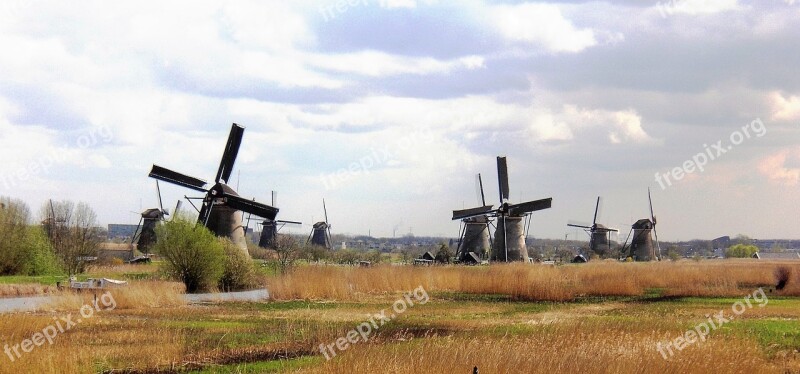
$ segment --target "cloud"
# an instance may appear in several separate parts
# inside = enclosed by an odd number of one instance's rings
[[[793,148],[795,149],[784,150],[771,155],[761,160],[759,167],[759,171],[771,181],[778,184],[788,186],[797,186],[800,181],[800,166],[791,166],[792,163],[796,165],[800,162],[800,148]]]
[[[448,61],[443,61],[432,58],[415,58],[392,55],[377,51],[364,51],[355,53],[334,55],[319,55],[308,58],[308,64],[328,71],[353,74],[372,77],[381,77],[397,75],[424,75],[436,73],[449,73],[458,69],[470,70],[485,67],[483,56],[468,56]]]
[[[390,9],[395,8],[417,8],[417,0],[379,0],[380,6],[386,8]]]
[[[786,97],[780,93],[772,93],[771,99],[773,106],[772,120],[782,120],[791,121],[800,119],[800,97],[793,95]]]
[[[573,105],[565,105],[563,115],[574,130],[572,131],[579,131],[590,127],[602,128],[608,141],[612,144],[631,143],[653,143],[654,139],[649,136],[642,127],[642,118],[633,110],[614,111],[594,109],[583,109]]]
[[[540,3],[527,3],[518,5],[507,5],[497,6],[490,10],[492,22],[501,34],[509,41],[529,43],[540,47],[549,52],[579,52],[597,44],[594,32],[587,28],[580,29],[575,27],[572,22],[565,18],[556,5]]]
[[[692,15],[704,15],[713,14],[730,11],[740,10],[744,8],[738,2],[738,0],[668,0],[666,1],[660,1],[656,6],[660,12],[664,12],[664,15],[676,13]]]
[[[790,47],[800,30],[795,11],[780,1],[741,3],[734,1],[661,1],[687,17],[661,18],[653,2],[560,1],[556,2],[421,0],[362,1],[326,21],[319,4],[337,5],[334,0],[220,2],[200,1],[68,4],[56,1],[3,3],[0,7],[0,46],[9,52],[0,57],[0,155],[5,160],[0,175],[12,175],[51,150],[66,150],[58,169],[31,179],[14,193],[25,199],[82,198],[96,205],[104,223],[120,221],[143,200],[155,203],[153,183],[146,176],[152,162],[203,178],[214,176],[231,121],[248,127],[237,168],[242,171],[242,194],[264,198],[273,189],[281,191],[284,218],[304,218],[320,209],[317,195],[330,194],[329,206],[349,207],[337,226],[355,233],[387,233],[400,219],[420,234],[456,232],[457,224],[449,222],[449,210],[474,203],[473,175],[480,171],[492,185],[495,155],[510,155],[515,196],[555,196],[558,207],[534,227],[536,236],[563,237],[563,223],[600,194],[618,198],[610,222],[623,222],[647,205],[630,202],[654,175],[697,153],[702,144],[726,136],[757,117],[774,121],[800,121],[800,77],[792,71],[800,58]],[[714,229],[681,220],[687,208],[709,216],[745,191],[762,191],[764,231],[750,233],[758,236],[791,233],[784,221],[768,211],[793,205],[793,197],[778,193],[781,185],[800,185],[800,151],[789,147],[797,142],[798,128],[781,123],[760,141],[741,145],[728,159],[664,193],[664,230],[666,237],[708,237],[710,231],[739,226],[735,218],[721,218]],[[427,130],[426,141],[397,149],[393,159],[329,192],[319,181],[319,174],[334,172],[417,130]],[[114,132],[113,142],[86,149],[76,148],[76,140],[96,126],[106,126]],[[183,189],[163,186],[169,201],[183,197]],[[394,217],[382,232],[374,217]]]

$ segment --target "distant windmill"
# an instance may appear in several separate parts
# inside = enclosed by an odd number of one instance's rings
[[[244,128],[234,123],[231,129],[223,155],[215,178],[213,187],[206,189],[207,182],[203,180],[182,174],[153,164],[149,177],[201,192],[205,192],[199,212],[198,222],[204,225],[218,236],[229,238],[247,254],[245,232],[240,211],[264,218],[274,220],[278,212],[276,208],[240,197],[228,184],[244,133]]]
[[[289,225],[294,226],[303,224],[301,222],[282,220],[276,220],[264,219],[260,224],[262,227],[258,245],[263,248],[274,248],[274,244],[279,232],[284,226]],[[277,207],[276,197],[277,193],[272,190],[272,201],[271,203],[273,207]],[[248,225],[249,223],[249,217],[248,219]]]
[[[327,249],[332,249],[332,245],[330,231],[331,225],[329,224],[326,205],[323,198],[323,205],[325,221],[321,222],[318,222],[313,225],[312,231],[308,238],[306,243],[309,243],[313,245],[323,247]]]
[[[622,251],[625,258],[629,257],[636,261],[658,261],[661,257],[661,252],[656,229],[657,220],[654,214],[650,190],[648,187],[648,195],[650,211],[651,214],[650,219],[643,219],[639,220],[632,225],[631,233],[629,233],[629,239],[632,235],[630,246],[623,246]],[[653,242],[653,234],[655,237],[655,246]]]
[[[43,220],[42,225],[44,230],[54,247],[59,248],[61,244],[61,240],[66,236],[68,228],[68,223],[66,217],[57,215],[56,212],[53,201],[49,199],[48,203],[49,207],[47,210],[46,218]]]
[[[142,212],[140,220],[134,233],[131,239],[131,244],[136,243],[138,251],[145,253],[149,253],[151,248],[155,243],[157,239],[156,234],[156,226],[161,222],[165,220],[165,216],[171,215],[168,210],[164,209],[162,201],[159,182],[156,181],[159,208],[148,209]],[[183,201],[179,200],[172,215],[172,220],[176,217]]]
[[[610,252],[611,250],[611,245],[610,232],[618,232],[618,229],[608,228],[601,224],[597,224],[598,215],[601,204],[601,197],[598,196],[593,220],[591,225],[572,222],[567,226],[580,228],[584,229],[590,236],[590,241],[589,250],[601,256]]]
[[[506,157],[497,157],[498,176],[500,199],[500,207],[493,211],[497,219],[497,225],[491,257],[491,261],[499,261],[503,262],[520,261],[528,262],[528,255],[525,240],[527,232],[526,219],[532,212],[552,208],[552,197],[518,204],[509,204],[509,183]]]
[[[474,253],[478,258],[484,258],[489,253],[491,240],[489,227],[491,222],[489,215],[493,212],[493,206],[486,204],[481,174],[477,174],[477,182],[480,194],[478,196],[481,207],[454,211],[452,220],[461,220],[460,234],[460,238],[456,254],[456,260],[460,262],[464,262],[468,260],[470,253]]]

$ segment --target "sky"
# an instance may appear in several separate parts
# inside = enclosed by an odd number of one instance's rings
[[[571,220],[591,222],[597,196],[604,197],[599,222],[627,232],[634,221],[650,216],[647,189],[651,187],[659,240],[684,240],[742,234],[757,238],[799,239],[800,123],[800,0],[541,1],[428,0],[206,1],[69,2],[24,0],[0,2],[0,195],[25,200],[35,212],[47,199],[85,201],[95,209],[100,224],[138,222],[138,212],[158,205],[155,181],[147,176],[153,163],[209,181],[214,178],[232,122],[247,127],[231,183],[242,196],[271,204],[271,191],[277,191],[278,218],[305,222],[295,232],[308,232],[312,223],[323,219],[323,197],[334,234],[458,236],[459,223],[451,220],[452,210],[480,206],[475,177],[481,172],[488,204],[498,204],[496,156],[508,156],[512,203],[553,197],[553,208],[533,214],[532,237],[585,239],[589,236],[565,225]],[[196,192],[161,183],[165,207]]]

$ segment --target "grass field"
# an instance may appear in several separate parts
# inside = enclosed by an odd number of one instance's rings
[[[228,303],[188,305],[180,299],[181,286],[143,277],[126,290],[115,291],[116,309],[101,311],[70,329],[13,361],[5,354],[1,355],[0,373],[120,372],[139,373],[161,372],[244,373],[284,372],[321,373],[469,373],[477,366],[481,373],[642,372],[707,373],[800,373],[800,264],[741,261],[690,261],[674,263],[626,264],[597,262],[578,266],[551,267],[539,265],[416,268],[400,266],[357,268],[330,266],[305,266],[288,275],[267,277],[266,282],[275,300],[264,303]],[[92,299],[87,294],[60,304],[48,312],[0,315],[1,344],[16,345],[70,314],[78,317],[80,306]],[[684,335],[722,310],[731,319],[699,341],[664,357],[657,347]],[[336,341],[384,310],[397,316],[345,350],[336,349]],[[156,270],[126,269],[106,269],[109,274],[139,274]],[[779,275],[789,273],[787,288],[774,290]],[[328,361],[319,345],[333,346],[337,355]],[[392,313],[398,300],[407,300],[405,313]],[[738,302],[745,307],[739,316],[732,311]],[[421,286],[428,301],[417,299]],[[761,287],[764,297],[752,295]]]

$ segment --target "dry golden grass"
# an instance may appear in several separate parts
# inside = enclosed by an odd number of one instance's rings
[[[182,283],[155,281],[132,282],[129,286],[110,289],[108,290],[111,294],[116,305],[115,309],[143,309],[173,307],[185,305],[186,301],[183,295],[185,288]],[[94,297],[94,292],[74,293],[70,293],[58,298],[49,308],[55,310],[77,310],[84,305],[92,305]],[[100,296],[107,291],[103,290],[96,293]]]
[[[100,312],[58,337],[52,345],[46,344],[12,363],[0,351],[0,373],[89,373],[108,370],[138,372],[194,367],[219,368],[221,372],[236,372],[220,365],[268,361],[281,358],[315,355],[317,359],[300,372],[323,373],[470,373],[474,365],[483,373],[526,372],[535,373],[585,372],[616,373],[651,372],[684,373],[718,372],[743,373],[780,372],[800,369],[800,361],[791,340],[774,338],[782,346],[773,349],[745,329],[751,321],[760,326],[768,321],[798,321],[797,300],[781,297],[765,307],[749,310],[731,331],[717,331],[705,344],[692,346],[665,361],[656,350],[656,343],[673,339],[720,308],[719,300],[603,299],[567,303],[507,302],[506,298],[466,297],[432,297],[430,303],[412,308],[373,336],[370,343],[355,345],[331,362],[325,362],[316,346],[334,342],[371,315],[392,304],[399,294],[423,286],[429,292],[505,295],[521,301],[565,301],[587,296],[639,296],[658,288],[668,295],[744,296],[758,287],[776,284],[776,268],[787,267],[791,273],[786,289],[769,295],[800,295],[800,264],[733,261],[638,264],[604,262],[558,267],[520,264],[479,267],[303,267],[289,275],[267,279],[273,298],[286,300],[303,299],[344,300],[348,302],[229,303],[216,305],[185,305],[180,284],[160,282],[133,282],[129,287],[112,290],[117,309]],[[0,315],[0,344],[18,344],[54,322],[54,318],[79,315],[78,308],[92,301],[92,293],[71,296],[54,311]]]
[[[52,286],[48,286],[37,284],[0,284],[0,298],[5,297],[18,297],[33,296],[50,295],[58,293],[57,287]]]
[[[177,357],[182,357],[185,335],[176,334],[145,321],[137,320],[118,321],[113,319],[114,311],[99,314],[56,336],[52,345],[46,342],[29,353],[24,353],[12,362],[4,353],[1,358],[0,373],[94,373],[98,368],[114,365],[118,367],[154,367],[171,362]],[[24,315],[0,315],[0,329],[3,333],[3,340],[12,347],[54,323],[54,318],[66,318],[68,314],[40,315],[35,316]],[[78,314],[77,310],[71,313],[74,321]]]
[[[321,366],[302,371],[310,373],[471,373],[475,365],[484,373],[684,373],[753,373],[782,372],[768,361],[755,344],[737,339],[711,339],[699,346],[691,346],[665,360],[656,349],[656,343],[667,339],[661,334],[634,325],[610,326],[592,323],[569,323],[539,331],[530,336],[476,337],[446,337],[419,339],[407,342],[382,345],[370,344],[353,347],[335,359]]]
[[[94,266],[89,268],[86,274],[90,276],[99,277],[97,276],[119,275],[141,273],[153,273],[158,270],[159,266],[151,263],[152,264],[134,264],[112,265]]]
[[[491,294],[508,295],[517,300],[538,301],[568,301],[584,296],[640,296],[652,289],[663,290],[663,296],[737,296],[760,287],[769,287],[777,284],[776,271],[779,267],[789,268],[792,275],[787,287],[776,294],[787,296],[800,296],[800,263],[776,263],[748,261],[730,261],[639,263],[620,263],[612,261],[603,261],[583,265],[558,267],[526,264],[494,265],[489,267],[427,267],[383,266],[368,268],[328,266],[312,266],[302,267],[287,275],[269,279],[266,284],[273,298],[279,300],[305,299],[320,300],[352,300],[363,294],[378,294],[410,291],[422,285],[428,291],[447,291],[477,294]]]

